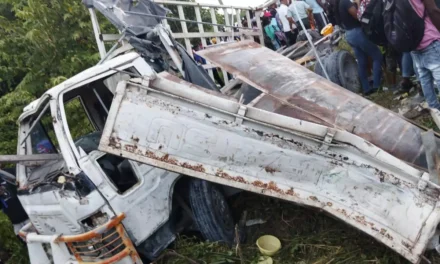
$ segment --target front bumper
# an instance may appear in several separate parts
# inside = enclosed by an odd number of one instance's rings
[[[116,263],[125,264],[142,263],[133,244],[127,235],[121,222],[125,218],[125,214],[120,214],[97,228],[83,234],[66,236],[61,234],[51,235],[40,235],[35,232],[31,223],[29,223],[20,230],[19,234],[27,243],[29,254],[31,264],[43,264],[48,263],[63,264],[84,263],[105,264]]]

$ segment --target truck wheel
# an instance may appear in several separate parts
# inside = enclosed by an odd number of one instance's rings
[[[355,93],[361,92],[361,87],[359,79],[357,62],[353,56],[347,51],[343,50],[339,50],[331,54],[326,62],[326,68],[330,78],[333,82]]]
[[[316,60],[315,65],[314,72],[319,75],[325,78],[326,78],[323,70],[319,62],[317,61]],[[327,57],[322,57],[320,58],[322,63],[323,64],[325,68],[326,67]]]
[[[191,207],[197,227],[202,234],[204,238],[210,241],[220,241],[232,245],[234,238],[234,222],[230,208],[223,194],[215,184],[203,180],[195,179],[191,179],[189,186],[189,198]]]

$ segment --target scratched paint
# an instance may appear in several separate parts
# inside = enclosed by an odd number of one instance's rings
[[[399,168],[387,164],[351,147],[336,144],[326,149],[322,149],[322,141],[316,140],[305,135],[246,119],[242,124],[235,123],[236,113],[217,112],[202,102],[196,106],[192,104],[198,98],[191,98],[191,104],[179,97],[164,94],[156,95],[154,90],[148,91],[129,83],[121,100],[117,99],[113,102],[108,119],[112,121],[110,126],[106,125],[100,144],[100,150],[168,170],[246,190],[295,202],[301,204],[319,208],[374,237],[414,263],[418,262],[440,219],[437,190],[431,186],[422,192],[417,189],[418,179],[407,174]],[[278,117],[274,113],[273,120]]]

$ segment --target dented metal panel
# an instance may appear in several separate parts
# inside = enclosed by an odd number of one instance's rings
[[[215,64],[234,74],[239,78],[249,83],[267,95],[263,97],[256,103],[254,107],[331,127],[343,129],[361,137],[402,160],[424,168],[427,167],[425,155],[420,134],[421,129],[406,121],[390,110],[386,109],[325,79],[289,59],[254,42],[248,41],[242,41],[201,51],[197,53]]]
[[[151,87],[130,83],[121,82],[118,87],[100,143],[100,150],[168,170],[249,191],[280,198],[300,204],[319,208],[372,236],[414,263],[419,261],[440,220],[440,211],[438,207],[439,189],[430,182],[426,188],[419,189],[420,172],[367,142],[366,148],[356,143],[360,138],[340,129],[327,130],[325,126],[286,117],[251,107],[243,108],[239,103],[203,90],[199,90],[188,84],[183,89],[179,89],[185,82],[166,83],[171,80],[158,75],[158,79],[149,82]],[[284,118],[292,120],[292,129],[276,125],[277,121]],[[263,122],[255,117],[264,115],[271,121]],[[354,143],[347,145],[346,140]]]

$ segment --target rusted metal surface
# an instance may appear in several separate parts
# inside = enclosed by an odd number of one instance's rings
[[[73,242],[84,242],[101,235],[103,233],[114,227],[118,224],[125,218],[125,214],[120,214],[112,219],[104,225],[101,226],[96,229],[90,231],[79,235],[61,236],[59,237],[58,242],[64,242],[68,243]]]
[[[132,83],[120,83],[100,142],[99,150],[178,173],[318,208],[367,233],[415,263],[419,261],[440,220],[439,189],[430,183],[423,190],[419,190],[418,185],[422,172],[410,166],[359,137],[338,128],[329,129],[324,126],[279,115],[248,106],[244,114],[240,115],[241,105],[224,97],[197,89],[182,81],[174,82],[165,76],[158,76],[148,87]],[[283,124],[276,124],[281,120]]]
[[[421,129],[403,119],[393,112],[375,104],[364,98],[334,84],[279,54],[250,41],[243,41],[197,52],[212,63],[222,67],[239,78],[251,84],[256,88],[267,94],[254,107],[331,127],[343,129],[361,137],[402,160],[427,169],[426,159],[420,134]]]

